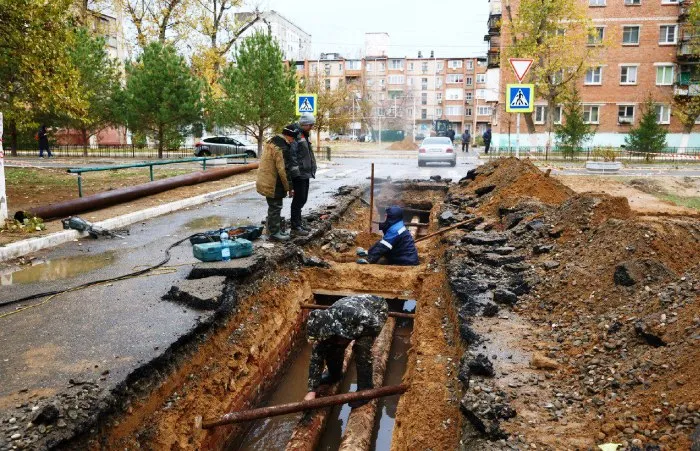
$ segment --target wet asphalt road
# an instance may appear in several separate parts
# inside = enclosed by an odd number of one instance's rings
[[[195,261],[188,242],[173,249],[169,265],[174,268],[167,274],[135,278],[60,295],[43,305],[0,319],[0,406],[4,397],[24,389],[44,389],[48,393],[56,392],[67,386],[69,379],[81,380],[95,379],[108,370],[103,387],[112,387],[122,381],[135,368],[161,354],[181,336],[196,326],[205,314],[161,299],[175,281],[185,279]],[[266,214],[266,202],[253,190],[130,226],[130,235],[123,239],[83,239],[32,255],[47,260],[86,255],[114,255],[106,266],[70,278],[0,286],[0,315],[16,309],[18,304],[2,307],[1,303],[32,294],[66,288],[90,281],[129,273],[140,265],[151,265],[160,261],[169,245],[196,232],[217,228],[218,218],[209,224],[187,225],[192,221],[204,222],[214,216],[222,217],[225,225],[259,224]],[[305,211],[328,202],[339,186],[366,183],[371,161],[367,159],[338,159],[319,171],[318,179],[312,181],[308,204]],[[477,164],[477,160],[460,153],[457,167],[434,165],[418,169],[416,159],[375,159],[375,177],[408,178],[427,178],[433,174],[458,180]],[[283,213],[288,217],[290,200],[286,200]],[[4,279],[7,284],[10,276],[5,274]]]

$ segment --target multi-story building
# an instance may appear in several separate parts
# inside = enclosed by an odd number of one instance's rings
[[[336,53],[321,54],[318,59],[296,62],[297,72],[300,77],[319,77],[326,89],[335,89],[341,83],[348,85],[355,94],[353,108],[360,117],[359,102],[364,100],[372,106],[369,117],[363,117],[365,124],[375,131],[382,129],[403,129],[408,135],[419,134],[429,135],[435,119],[446,119],[450,121],[454,130],[459,133],[466,129],[480,133],[491,123],[494,106],[497,100],[498,80],[489,81],[487,58],[473,58],[459,57],[447,58],[425,57],[419,52],[417,58],[391,57],[385,54],[368,55],[361,59],[346,59]],[[351,126],[351,132],[359,134],[362,122],[358,119]]]
[[[632,127],[638,123],[641,115],[641,105],[650,94],[655,102],[657,121],[668,129],[667,145],[671,147],[700,147],[700,134],[696,125],[689,134],[673,111],[674,96],[700,95],[699,83],[691,79],[692,65],[697,64],[685,42],[693,37],[683,33],[681,27],[686,11],[684,0],[578,0],[583,3],[595,29],[595,35],[581,45],[596,46],[603,42],[598,59],[600,63],[588,68],[577,82],[582,101],[585,121],[596,126],[596,135],[590,144],[621,146]],[[499,102],[493,133],[495,146],[514,142],[510,135],[515,133],[514,120],[505,110],[505,84],[516,82],[503,47],[510,39],[502,34],[502,13],[500,0],[490,0],[491,9],[488,23],[489,67],[501,71]],[[533,117],[536,133],[525,137],[521,143],[544,145],[547,141],[545,122],[547,107],[545,102],[537,100]],[[562,107],[557,105],[554,115],[554,123],[562,123]],[[517,14],[519,0],[510,0],[512,14]],[[521,133],[528,133],[523,123]]]
[[[302,61],[309,58],[311,42],[311,35],[307,33],[298,26],[274,10],[270,10],[262,13],[260,19],[257,21],[241,35],[242,38],[250,35],[257,31],[269,32],[278,42],[283,52],[286,60]],[[242,12],[236,14],[236,20],[242,22],[247,22],[252,19],[254,13],[250,12]]]

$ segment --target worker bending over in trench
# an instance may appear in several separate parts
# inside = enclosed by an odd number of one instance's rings
[[[380,262],[383,257],[389,265],[419,265],[418,254],[413,237],[410,232],[406,228],[403,222],[403,209],[398,206],[391,206],[386,209],[386,220],[378,226],[383,233],[383,238],[377,242],[367,251],[358,247],[357,255],[362,258],[358,259],[356,263],[365,264],[375,264]]]
[[[341,298],[326,310],[315,310],[310,313],[307,323],[307,336],[309,341],[313,343],[309,369],[308,392],[304,400],[314,399],[320,384],[332,384],[341,380],[343,363],[345,351],[350,342],[354,340],[353,350],[357,369],[357,391],[373,388],[373,366],[372,347],[375,340],[381,331],[388,317],[388,305],[384,298],[372,295],[357,295]],[[349,404],[353,408],[366,404],[369,401],[356,401]],[[328,372],[323,372],[325,364]]]

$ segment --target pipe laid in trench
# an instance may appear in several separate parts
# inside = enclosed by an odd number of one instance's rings
[[[401,318],[410,319],[414,319],[416,314],[399,312],[394,312],[390,311],[388,314],[389,317]],[[302,304],[301,307],[303,309],[328,309],[330,306],[325,305],[313,304]]]
[[[258,162],[244,165],[238,165],[234,167],[205,171],[201,171],[149,182],[144,184],[107,191],[84,197],[33,208],[24,213],[25,217],[29,215],[39,217],[45,220],[65,217],[93,210],[110,206],[184,186],[188,186],[210,181],[218,180],[233,175],[249,171],[258,168]]]
[[[352,410],[348,418],[344,433],[340,444],[339,451],[368,451],[371,447],[376,414],[378,409],[378,400],[374,399],[369,403]],[[389,358],[395,327],[396,320],[390,317],[386,322],[372,349],[373,363],[373,386],[382,386],[384,381],[387,363]]]

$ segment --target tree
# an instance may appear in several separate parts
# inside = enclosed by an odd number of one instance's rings
[[[116,62],[110,59],[105,49],[105,38],[91,35],[85,28],[76,29],[74,46],[69,50],[70,60],[79,73],[80,97],[86,102],[86,107],[78,111],[73,117],[67,116],[58,119],[66,127],[75,129],[81,132],[84,148],[84,155],[87,157],[88,139],[115,121],[114,112],[114,98],[119,87],[119,74]]]
[[[316,117],[317,148],[320,150],[320,134],[322,131],[335,132],[339,132],[348,127],[352,119],[352,100],[354,93],[350,91],[348,87],[344,82],[340,82],[335,89],[326,88],[324,79],[317,76],[309,79],[304,83],[302,88],[304,92],[317,94]]]
[[[127,66],[127,75],[126,86],[118,100],[121,105],[120,115],[125,123],[132,131],[145,133],[155,138],[158,143],[158,157],[163,158],[163,150],[174,137],[181,136],[186,132],[186,128],[201,118],[201,81],[191,73],[183,57],[178,54],[172,45],[164,45],[156,41],[145,46],[143,53],[134,63]]]
[[[558,144],[562,149],[563,155],[572,157],[580,150],[583,143],[592,138],[595,133],[594,128],[590,125],[585,123],[580,99],[578,91],[574,86],[572,91],[566,98],[563,111],[563,124],[556,126],[556,139]]]
[[[72,17],[69,9],[73,0],[0,0],[0,87],[0,110],[5,114],[6,130],[12,152],[16,156],[18,130],[37,126],[36,115],[59,112],[63,115],[73,117],[87,106],[79,95],[78,73],[71,63],[68,51],[74,40],[71,28]]]
[[[186,22],[189,11],[190,0],[115,0],[117,6],[122,8],[130,18],[134,27],[136,44],[143,49],[154,39],[164,45],[169,39],[173,42],[177,42],[180,37],[180,32]]]
[[[653,157],[652,154],[663,150],[666,146],[666,138],[667,130],[657,122],[656,106],[650,95],[644,103],[641,114],[641,118],[638,125],[632,128],[625,140],[626,147],[633,151],[645,153],[645,160],[650,162]]]
[[[261,153],[265,135],[269,129],[280,129],[294,117],[294,100],[296,79],[293,67],[286,67],[283,61],[283,54],[279,46],[271,36],[262,32],[257,32],[243,40],[236,54],[236,62],[225,69],[221,83],[223,90],[223,95],[218,108],[218,122],[222,125],[236,126],[255,136],[258,142],[258,153]]]
[[[547,116],[545,122],[550,139],[553,126],[554,110],[565,94],[580,80],[584,73],[594,62],[603,47],[603,42],[598,41],[591,21],[587,15],[586,6],[578,0],[521,0],[518,9],[517,14],[514,18],[510,4],[506,1],[504,27],[511,38],[512,44],[504,55],[508,57],[527,57],[535,59],[527,80],[534,84],[536,94],[547,102]],[[535,126],[531,113],[525,113],[525,120],[529,133],[535,133]]]

